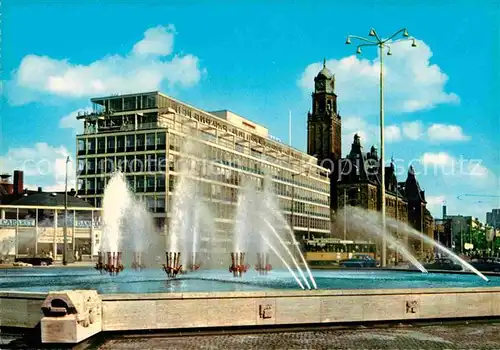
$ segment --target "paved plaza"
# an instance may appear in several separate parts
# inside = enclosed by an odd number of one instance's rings
[[[479,323],[447,325],[409,326],[374,328],[359,327],[351,329],[343,329],[270,333],[240,334],[190,336],[177,337],[165,336],[137,337],[110,339],[100,346],[99,350],[119,349],[243,349],[368,349],[500,349],[500,322],[498,323]]]

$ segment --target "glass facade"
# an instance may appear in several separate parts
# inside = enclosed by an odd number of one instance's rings
[[[216,218],[217,230],[231,232],[235,213],[238,193],[243,179],[253,181],[259,186],[267,179],[271,180],[285,217],[290,222],[293,208],[293,226],[297,237],[309,236],[321,237],[330,233],[330,183],[326,170],[316,165],[315,158],[275,141],[243,129],[223,119],[176,101],[162,94],[156,93],[153,98],[145,99],[145,94],[130,96],[93,99],[92,101],[101,105],[105,114],[108,106],[114,106],[113,111],[89,128],[90,121],[86,121],[85,133],[77,136],[77,173],[79,195],[97,207],[101,206],[104,189],[113,171],[121,168],[130,187],[146,204],[160,226],[167,225],[173,192],[180,175],[181,162],[191,160],[196,168],[190,174],[198,181],[204,200],[208,202]],[[139,109],[130,109],[131,104],[137,107],[140,102],[145,106],[155,106],[155,112],[147,116]],[[187,155],[185,145],[187,140],[197,153]],[[105,118],[121,121],[110,127]],[[124,113],[117,109],[120,105],[125,106]],[[123,103],[111,102],[121,99]]]

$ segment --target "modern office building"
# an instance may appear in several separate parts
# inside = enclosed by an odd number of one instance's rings
[[[322,237],[330,234],[330,183],[327,170],[317,164],[316,158],[277,141],[271,136],[266,128],[226,110],[207,112],[179,101],[159,92],[142,93],[96,98],[91,99],[95,112],[77,116],[84,124],[84,133],[77,136],[77,169],[78,195],[97,207],[101,207],[105,187],[114,171],[120,168],[125,175],[131,189],[144,200],[155,219],[158,227],[168,230],[174,188],[179,179],[182,162],[188,159],[196,164],[189,176],[196,180],[214,217],[218,234],[229,237],[233,229],[238,192],[245,181],[251,180],[260,185],[267,179],[271,180],[286,219],[291,223],[298,238]]]

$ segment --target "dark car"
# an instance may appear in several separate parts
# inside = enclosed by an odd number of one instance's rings
[[[22,258],[17,258],[16,257],[15,262],[19,262],[28,263],[34,266],[43,266],[52,265],[53,261],[53,258],[47,257],[24,257]]]
[[[496,258],[478,258],[471,261],[470,264],[478,270],[480,271],[491,272],[500,272],[500,259]]]
[[[461,265],[454,262],[451,259],[447,258],[439,258],[434,261],[434,262],[422,265],[427,269],[430,270],[450,270],[459,271],[464,269]]]
[[[355,267],[359,268],[368,267],[377,267],[378,263],[377,262],[374,258],[367,254],[355,254],[349,259],[343,260],[339,262],[340,267]]]

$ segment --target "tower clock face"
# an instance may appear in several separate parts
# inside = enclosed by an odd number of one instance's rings
[[[316,84],[316,89],[319,90],[324,89],[325,87],[325,81],[321,80],[319,81],[317,81]]]

